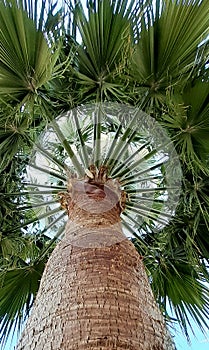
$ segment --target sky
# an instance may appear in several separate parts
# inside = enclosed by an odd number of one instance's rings
[[[177,334],[175,338],[175,342],[177,349],[178,350],[208,350],[209,348],[209,330],[206,335],[203,334],[198,328],[198,327],[194,325],[194,331],[196,335],[196,337],[191,334],[191,332],[190,331],[191,341],[191,345],[189,345],[186,339],[182,334],[180,331],[179,334]]]

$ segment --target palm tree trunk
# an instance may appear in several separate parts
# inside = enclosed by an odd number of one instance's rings
[[[111,190],[105,191],[95,187],[92,191],[81,193],[76,189],[69,199],[68,208],[71,219],[67,223],[65,238],[57,245],[48,262],[44,273],[32,312],[17,348],[17,350],[82,350],[86,349],[99,350],[121,349],[140,350],[172,350],[173,346],[167,331],[160,312],[154,300],[142,261],[131,242],[125,237],[122,231],[120,221],[120,203],[115,204],[116,192]]]

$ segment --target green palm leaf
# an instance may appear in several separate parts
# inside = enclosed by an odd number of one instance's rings
[[[208,321],[207,323],[209,302],[208,291],[207,285],[205,284],[206,280],[202,271],[199,267],[195,257],[189,257],[183,245],[179,246],[168,246],[165,242],[165,237],[161,236],[154,242],[153,240],[154,246],[148,245],[141,248],[141,244],[135,238],[134,243],[139,252],[143,251],[147,249],[147,253],[144,254],[144,261],[156,300],[168,319],[175,317],[176,321],[178,320],[183,331],[189,340],[188,326],[192,329],[190,319],[193,319],[201,328],[203,332],[208,326]],[[168,312],[168,306],[169,305],[170,311]]]
[[[1,271],[0,276],[0,282],[1,286],[0,291],[0,313],[1,329],[0,329],[2,337],[1,340],[4,343],[13,327],[14,327],[20,331],[21,326],[29,312],[35,296],[37,292],[40,281],[41,276],[43,272],[46,260],[46,257],[41,261],[32,263],[28,265],[24,264],[25,266],[13,268],[5,271]]]
[[[29,146],[28,137],[29,132],[28,131],[28,127],[29,123],[26,118],[21,118],[20,120],[8,122],[8,123],[7,127],[3,121],[0,126],[0,156],[1,172],[6,168],[13,158],[18,151],[20,152],[20,149],[27,145]]]
[[[128,6],[128,1],[124,1],[120,0],[116,1],[105,0],[103,1],[98,1],[96,6],[90,7],[87,16],[81,4],[75,9],[78,27],[82,40],[82,46],[77,48],[78,58],[77,68],[74,72],[79,79],[77,83],[81,84],[85,94],[93,89],[100,100],[100,94],[109,95],[120,95],[118,82],[114,78],[119,75],[126,63],[126,59],[130,54],[130,44],[132,40],[132,31],[129,18],[136,11],[136,18],[140,11],[132,0]]]
[[[154,6],[154,2],[150,1],[143,18],[141,32],[139,35],[132,61],[131,70],[133,77],[142,85],[149,87],[150,94],[152,98],[160,99],[168,87],[182,82],[182,80],[187,79],[192,70],[198,62],[198,47],[203,40],[206,39],[209,32],[208,25],[208,17],[205,15],[208,11],[208,4],[207,0],[200,1],[177,1],[157,0],[158,6]],[[208,48],[203,54],[201,60],[206,62],[208,54]]]
[[[14,5],[10,7],[4,5],[1,1],[0,6],[0,88],[0,94],[3,95],[2,98],[9,100],[17,98],[21,100],[32,95],[44,84],[52,77],[53,68],[56,61],[56,54],[53,55],[42,32],[38,31],[33,21],[28,17],[26,12],[22,11]]]
[[[209,95],[209,89],[208,82],[203,80],[204,74],[195,78],[184,87],[183,93],[179,101],[179,106],[175,113],[164,114],[163,116],[162,125],[170,129],[172,133],[177,132],[176,141],[179,153],[183,162],[187,163],[192,168],[197,167],[204,171],[204,165],[208,158],[209,144],[208,139],[209,123],[209,119],[208,115],[209,107],[208,99]],[[199,98],[196,98],[197,94]]]

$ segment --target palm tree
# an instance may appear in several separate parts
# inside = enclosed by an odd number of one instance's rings
[[[208,193],[207,189],[208,139],[208,4],[207,0],[163,1],[88,1],[86,12],[80,2],[65,1],[61,10],[53,3],[8,0],[0,2],[0,41],[1,145],[0,149],[2,182],[1,221],[1,272],[0,309],[2,342],[14,326],[21,327],[37,293],[36,301],[18,349],[38,349],[50,346],[54,349],[79,348],[91,348],[166,349],[173,348],[159,309],[169,321],[168,303],[188,337],[189,313],[201,327],[207,325],[208,309],[208,290],[204,283],[208,280]],[[180,198],[176,208],[170,207],[168,202],[175,193],[181,171],[183,176]],[[180,161],[181,170],[174,173],[176,163],[172,163],[174,153]],[[170,137],[162,140],[160,124],[166,129]],[[145,267],[159,308],[155,304],[145,272]],[[35,169],[35,175],[25,176],[26,169]],[[51,253],[38,291],[39,282],[46,262]],[[167,183],[170,168],[173,176],[172,183]],[[70,217],[63,236],[66,214]],[[124,235],[121,224],[129,234],[129,240]],[[151,115],[148,123],[142,110]],[[174,150],[168,152],[167,147],[174,144]],[[104,139],[107,146],[103,152]]]

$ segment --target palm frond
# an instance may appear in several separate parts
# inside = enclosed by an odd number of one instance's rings
[[[55,27],[58,27],[58,25],[61,21],[62,17],[62,8],[59,7],[57,1],[52,1],[36,0],[32,1],[28,0],[5,0],[4,3],[8,6],[12,6],[26,12],[29,18],[32,19],[36,26],[37,30],[47,32],[54,30],[55,32]],[[55,13],[53,12],[56,11]]]
[[[80,1],[75,9],[77,24],[82,40],[82,45],[77,49],[78,61],[75,71],[76,79],[80,87],[80,93],[83,88],[83,95],[87,97],[87,93],[94,91],[97,102],[101,100],[102,96],[121,96],[122,91],[119,79],[115,80],[115,77],[119,77],[121,72],[126,64],[127,57],[130,57],[131,48],[130,44],[133,39],[132,29],[130,23],[133,18],[137,18],[141,11],[140,6],[133,1],[119,0],[115,1],[106,0],[99,1],[93,6],[88,6],[88,12],[86,15],[83,7]]]
[[[203,81],[203,76],[201,75],[185,85],[181,99],[176,102],[180,104],[175,108],[175,112],[172,107],[169,113],[163,113],[161,124],[165,127],[170,129],[172,133],[176,133],[175,140],[177,149],[183,162],[185,162],[190,168],[198,167],[201,171],[205,171],[205,163],[208,158],[209,144],[207,134],[208,136],[209,121],[208,117],[209,105],[208,103],[209,89],[207,81]],[[198,100],[196,97],[198,93]]]
[[[208,11],[208,4],[207,0],[199,1],[192,1],[188,0],[184,1],[170,1],[165,0],[158,2],[159,6],[155,6],[153,1],[149,1],[149,3],[142,19],[142,28],[139,34],[138,39],[132,61],[131,70],[133,78],[141,85],[149,87],[150,95],[150,103],[155,103],[163,97],[167,88],[176,84],[181,85],[183,81],[187,80],[192,71],[201,58],[202,62],[206,63],[208,55],[208,50],[202,55],[198,55],[198,50],[202,50],[199,46],[204,40],[208,41],[207,36],[209,32],[208,25],[208,19],[205,15]]]
[[[55,132],[69,156],[74,165],[75,168],[79,175],[83,175],[83,170],[81,165],[76,155],[72,149],[72,148],[69,143],[62,131],[61,129],[55,120],[51,120],[52,126],[55,131]]]
[[[172,314],[170,316],[172,320],[174,316],[179,321],[182,329],[189,340],[189,334],[188,327],[192,330],[190,318],[196,322],[203,331],[208,327],[208,311],[209,304],[208,289],[205,278],[202,273],[195,256],[189,258],[183,245],[176,247],[173,246],[169,248],[166,242],[166,236],[161,236],[154,242],[155,246],[151,246],[147,247],[147,251],[144,255],[144,262],[147,269],[153,291],[157,301],[164,313],[168,310],[168,305]],[[141,249],[136,240],[134,243],[137,249]],[[167,317],[169,321],[168,311]]]
[[[32,263],[21,267],[13,268],[9,269],[5,271],[1,271],[0,276],[0,282],[1,286],[0,291],[0,305],[1,343],[4,344],[7,339],[10,332],[14,327],[19,331],[25,320],[25,318],[28,314],[34,299],[37,292],[40,281],[41,276],[43,272],[46,261],[46,257],[41,261]]]
[[[0,158],[1,170],[2,172],[6,168],[13,158],[25,145],[29,146],[28,137],[29,132],[28,129],[29,122],[25,119],[22,118],[18,121],[8,122],[7,125],[1,125],[0,128]]]
[[[133,214],[133,220],[129,223],[136,228],[135,221],[141,222],[147,220],[159,227],[166,225],[173,214],[178,195],[180,174],[176,173],[174,178],[170,175],[178,163],[175,155],[172,151],[172,161],[169,161],[168,156],[172,144],[147,115],[127,106],[121,106],[114,104],[100,104],[83,106],[62,115],[52,122],[41,138],[40,152],[49,162],[34,155],[35,163],[31,162],[31,168],[40,171],[40,177],[37,171],[31,177],[33,186],[27,191],[23,191],[21,195],[27,195],[33,198],[34,207],[44,209],[44,203],[53,210],[57,210],[48,204],[55,199],[50,197],[55,193],[59,194],[59,186],[66,186],[68,172],[75,175],[76,169],[73,159],[76,155],[79,166],[79,174],[88,174],[92,163],[97,166],[97,172],[100,164],[108,167],[109,175],[114,178],[120,178],[121,185],[128,196],[125,207],[129,216]],[[67,164],[67,173],[59,173],[61,164]],[[35,202],[42,194],[45,198],[40,204]],[[39,212],[39,218],[49,216],[47,212]],[[161,134],[160,143],[156,149],[155,145]],[[43,179],[43,174],[45,183],[39,188],[39,184]],[[69,153],[65,146],[65,142],[71,148]],[[137,127],[140,122],[141,128],[139,132]],[[128,166],[123,170],[124,161]],[[148,129],[152,127],[152,137]],[[34,152],[37,156],[39,150]],[[60,151],[56,152],[59,147]]]
[[[15,1],[10,1],[11,6],[5,6],[3,2],[0,3],[0,61],[1,65],[0,70],[0,92],[3,98],[7,101],[13,99],[25,100],[37,92],[37,90],[51,78],[57,57],[57,53],[53,53],[44,37],[43,33],[37,30],[35,24],[32,19],[28,18],[27,13],[18,8]]]

